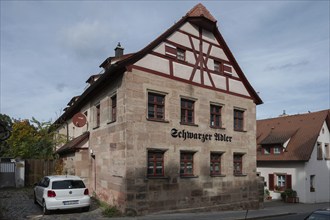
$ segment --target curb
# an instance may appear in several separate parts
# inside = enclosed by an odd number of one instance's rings
[[[242,218],[238,218],[236,219],[235,217],[235,220],[243,220],[250,219],[248,220],[261,219],[276,217],[280,217],[283,216],[294,215],[298,213],[282,213],[280,214],[265,215],[263,216],[250,217]]]

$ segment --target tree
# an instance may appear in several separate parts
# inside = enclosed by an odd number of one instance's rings
[[[10,138],[6,141],[9,147],[4,155],[8,157],[19,157],[23,159],[31,158],[42,159],[49,159],[53,157],[53,150],[55,142],[54,143],[53,134],[54,134],[51,130],[51,122],[40,122],[34,118],[31,120],[15,120],[12,126],[12,134]]]
[[[8,115],[4,114],[0,114],[0,158],[7,150],[8,152],[9,147],[7,142],[5,141],[10,137],[11,133],[12,124],[13,124],[12,120]]]

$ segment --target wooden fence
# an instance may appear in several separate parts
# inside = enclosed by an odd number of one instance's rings
[[[35,183],[39,182],[43,176],[56,174],[55,173],[55,160],[32,159],[31,159],[27,159],[26,161],[25,159],[25,186],[31,186]]]

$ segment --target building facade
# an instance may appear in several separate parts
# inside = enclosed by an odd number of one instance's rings
[[[257,157],[257,170],[264,178],[266,182],[266,187],[270,190],[270,194],[273,199],[281,199],[281,192],[288,188],[296,191],[300,202],[307,203],[330,202],[330,134],[329,130],[330,124],[330,109],[317,112],[288,116],[262,120],[257,120],[257,142],[258,146]]]
[[[107,58],[101,65],[104,70],[101,74],[90,77],[87,81],[90,85],[79,97],[72,101],[64,113],[57,121],[59,134],[72,136],[72,140],[57,150],[64,162],[66,172],[82,176],[88,183],[90,190],[103,200],[127,213],[142,214],[173,209],[202,208],[224,210],[239,208],[259,208],[259,191],[260,181],[256,174],[256,105],[263,103],[247,80],[216,26],[216,20],[203,5],[198,4],[176,23],[155,40],[135,54],[124,54],[120,44],[115,48],[116,56]],[[87,123],[81,123],[73,118],[78,112],[86,116]]]

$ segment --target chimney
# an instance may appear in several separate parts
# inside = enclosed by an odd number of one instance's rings
[[[115,51],[115,57],[117,58],[123,55],[124,51],[124,50],[123,46],[122,48],[120,42],[118,42],[118,44],[116,48],[114,49]]]
[[[288,116],[288,113],[287,115],[285,110],[283,110],[283,114],[279,115],[279,117],[283,117]]]

